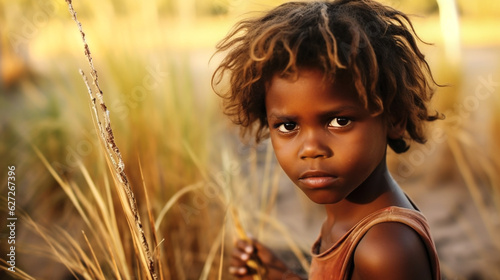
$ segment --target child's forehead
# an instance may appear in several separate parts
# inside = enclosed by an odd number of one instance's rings
[[[325,71],[319,67],[309,66],[300,66],[293,71],[289,71],[285,72],[281,71],[275,71],[269,78],[266,84],[268,88],[275,79],[281,79],[286,80],[290,82],[296,82],[302,78],[309,78],[313,75],[316,80],[321,80],[321,83],[318,85],[326,86],[339,85],[348,87],[352,87],[352,90],[355,90],[353,76],[345,69],[338,69],[333,73],[330,71]]]
[[[327,89],[333,95],[337,95],[339,94],[353,98],[363,106],[366,109],[371,111],[369,107],[370,97],[359,93],[361,92],[357,88],[352,74],[346,69],[338,69],[335,74],[329,73],[323,70],[319,67],[298,67],[297,71],[284,73],[279,71],[274,72],[274,73],[266,83],[265,88],[266,95],[270,88],[272,87],[276,88],[276,86],[280,87],[284,85],[300,86],[301,82],[309,83],[314,88],[320,90]],[[313,97],[314,91],[309,94]]]
[[[296,90],[305,92],[312,97],[319,92],[327,93],[330,95],[341,95],[358,97],[358,95],[354,85],[348,77],[340,76],[330,77],[318,68],[302,68],[294,73],[284,75],[280,73],[275,73],[266,86],[266,92],[280,90],[278,91],[290,92]]]

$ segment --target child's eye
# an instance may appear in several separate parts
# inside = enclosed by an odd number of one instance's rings
[[[341,128],[346,126],[350,124],[351,124],[352,121],[348,118],[344,117],[335,117],[337,118],[333,118],[329,124],[330,127]]]
[[[277,128],[280,132],[287,133],[288,133],[296,129],[297,125],[296,123],[290,122],[286,122],[288,123],[283,123],[278,126]]]

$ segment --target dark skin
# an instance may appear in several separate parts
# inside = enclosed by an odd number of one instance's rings
[[[344,77],[333,83],[324,82],[322,71],[310,68],[301,68],[297,79],[286,78],[275,75],[268,85],[266,92],[266,110],[271,139],[277,159],[284,171],[297,186],[314,202],[325,206],[326,218],[321,229],[321,253],[331,247],[350,229],[363,218],[380,209],[391,206],[413,209],[413,207],[397,184],[390,175],[385,161],[387,142],[387,138],[398,138],[404,133],[404,122],[394,122],[389,126],[384,115],[373,115],[359,100],[350,80]],[[351,280],[370,279],[411,279],[419,280],[432,279],[430,267],[425,247],[419,236],[407,226],[397,223],[382,223],[371,228],[360,242],[355,252]],[[236,243],[232,256],[230,272],[240,279],[253,279],[251,273],[245,263],[248,258],[258,258],[269,273],[265,279],[303,279],[293,273],[267,248],[257,241],[250,244],[241,240]]]

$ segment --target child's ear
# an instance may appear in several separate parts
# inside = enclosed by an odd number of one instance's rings
[[[389,123],[387,134],[388,138],[391,139],[401,139],[404,135],[406,129],[407,119],[403,117],[404,118],[397,118],[399,119],[391,118],[391,119]]]

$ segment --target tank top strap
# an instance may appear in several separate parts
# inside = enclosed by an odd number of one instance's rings
[[[414,210],[395,206],[391,206],[377,211],[367,216],[355,225],[348,236],[346,236],[345,245],[349,244],[348,249],[347,256],[351,256],[349,262],[345,262],[342,268],[343,272],[347,272],[350,267],[350,262],[354,253],[355,248],[367,232],[374,226],[381,223],[393,222],[405,224],[414,230],[420,237],[423,243],[425,244],[432,270],[435,277],[434,279],[440,279],[439,271],[439,263],[435,247],[426,218],[419,212]]]

